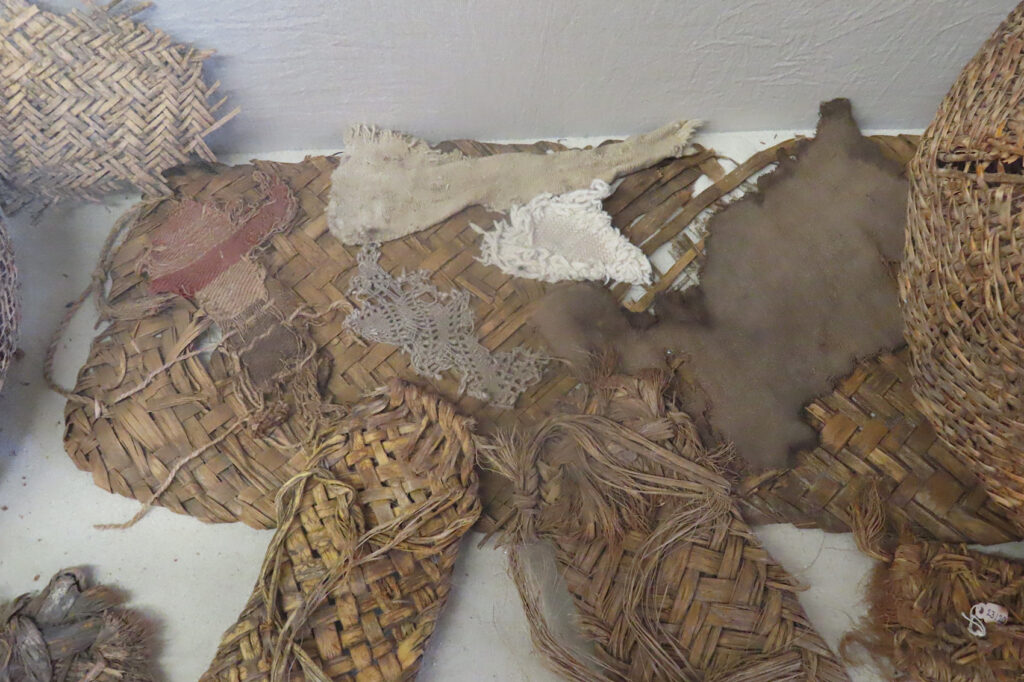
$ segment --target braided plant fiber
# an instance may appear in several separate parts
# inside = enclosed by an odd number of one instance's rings
[[[161,172],[187,161],[192,153],[207,161],[215,160],[203,138],[239,112],[235,111],[217,121],[213,115],[224,101],[212,104],[208,101],[218,85],[208,86],[202,78],[202,61],[212,53],[173,43],[167,34],[131,20],[130,16],[148,5],[118,14],[111,11],[118,2],[86,12],[74,10],[65,15],[45,11],[24,0],[0,0],[0,85],[4,94],[0,106],[0,189],[4,206],[10,213],[36,199],[46,203],[70,197],[90,199],[134,185],[150,196],[167,192]]]
[[[848,680],[844,668],[809,624],[796,597],[797,584],[761,547],[730,497],[729,469],[735,462],[730,449],[709,452],[703,448],[692,422],[666,391],[666,374],[650,371],[637,376],[609,376],[592,381],[593,391],[574,412],[552,415],[526,438],[503,437],[491,442],[485,453],[490,465],[510,482],[519,512],[508,525],[504,539],[510,544],[511,568],[531,624],[534,641],[555,669],[571,680],[634,681],[709,681]],[[554,637],[543,618],[535,585],[520,555],[523,545],[540,540],[551,543],[579,613],[581,632],[595,643],[594,657],[573,654]]]
[[[151,672],[150,632],[147,624],[134,612],[123,607],[124,596],[116,590],[100,585],[90,587],[84,571],[78,567],[58,572],[41,593],[23,595],[6,604],[0,604],[0,682],[40,682],[82,680],[93,682],[148,682],[157,678]]]
[[[227,631],[203,680],[238,681],[328,680],[389,681],[414,679],[427,642],[447,597],[459,540],[475,522],[480,513],[470,420],[456,415],[450,404],[418,388],[396,381],[356,406],[339,422],[326,425],[309,449],[308,466],[285,483],[276,495],[277,530],[270,544],[254,592],[235,625]]]
[[[868,614],[859,628],[845,636],[840,649],[847,660],[854,660],[859,650],[869,652],[889,680],[924,680],[938,682],[1007,682],[1024,677],[1024,564],[968,549],[965,545],[924,540],[914,535],[909,525],[891,523],[876,485],[869,485],[851,510],[855,538],[863,552],[880,561],[867,583]],[[985,623],[985,637],[976,637],[969,633],[966,615],[979,602],[1002,605],[1009,613],[1007,624]]]
[[[1024,310],[1024,167],[1024,3],[1015,9],[960,74],[925,134],[909,169],[911,183],[905,264],[900,281],[907,337],[913,356],[914,387],[923,411],[946,443],[979,472],[993,498],[1014,512],[1019,532],[1024,530]]]

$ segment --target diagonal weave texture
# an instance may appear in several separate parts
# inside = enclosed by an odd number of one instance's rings
[[[1018,537],[1003,508],[989,499],[974,470],[962,463],[938,437],[918,408],[910,387],[909,350],[865,360],[848,376],[838,382],[833,392],[816,400],[806,407],[806,417],[819,433],[819,445],[812,450],[799,453],[794,467],[747,478],[739,490],[746,516],[754,523],[789,523],[837,532],[850,531],[850,507],[862,492],[865,482],[879,480],[887,513],[900,520],[909,521],[922,536],[950,542],[993,544],[1011,541]]]
[[[152,243],[152,231],[172,214],[176,203],[168,201],[142,210],[142,218],[132,223],[122,244],[100,266],[110,275],[109,304],[101,312],[105,326],[95,340],[66,409],[65,449],[79,468],[90,472],[100,488],[146,501],[176,461],[198,448],[207,448],[200,457],[186,466],[157,503],[208,521],[242,521],[257,528],[274,526],[273,494],[299,469],[273,440],[244,431],[225,432],[246,413],[231,384],[232,367],[225,355],[215,350],[207,363],[198,357],[171,364],[182,352],[194,348],[209,323],[194,305],[182,298],[153,304],[137,267]],[[357,247],[343,247],[328,233],[324,214],[334,160],[317,156],[296,164],[269,164],[288,185],[300,205],[294,227],[270,240],[256,260],[269,274],[267,283],[287,292],[319,318],[311,329],[325,366],[323,398],[347,405],[394,376],[416,378],[407,355],[387,344],[366,344],[344,328],[343,320],[355,304],[344,295],[357,267]],[[464,289],[471,294],[480,340],[491,351],[542,345],[528,325],[534,305],[548,288],[546,284],[511,277],[477,261],[479,236],[469,224],[488,225],[496,216],[474,207],[437,226],[382,246],[381,265],[395,276],[404,270],[424,269],[439,290]],[[687,240],[675,267],[657,275],[648,292],[630,308],[643,310],[699,255],[703,242],[688,240],[683,231],[695,217],[794,144],[788,141],[754,156],[731,173],[724,173],[710,150],[698,149],[695,154],[627,176],[604,204],[618,228],[647,254],[674,240]],[[476,417],[481,430],[540,421],[578,382],[568,371],[552,364],[541,381],[523,394],[514,410],[499,410],[471,397],[458,395],[459,376],[449,373],[430,385],[464,413]],[[254,201],[261,197],[250,166],[188,166],[168,175],[176,197],[226,202]],[[498,527],[513,514],[506,487],[484,471],[481,495],[486,510],[481,524],[486,530]],[[457,140],[440,146],[472,155],[517,151],[544,152],[561,148],[554,143],[509,146]],[[879,138],[883,149],[901,159],[913,148],[911,138]],[[275,437],[289,440],[302,429],[285,420]],[[693,184],[703,177],[717,179],[713,186],[695,194]],[[149,377],[151,382],[124,399],[117,399]]]
[[[211,106],[207,101],[217,86],[207,86],[202,79],[202,62],[210,53],[173,43],[165,33],[128,19],[131,13],[113,14],[109,8],[85,12],[74,10],[65,16],[44,11],[24,0],[1,0],[0,5],[0,85],[4,91],[0,107],[0,184],[5,208],[11,212],[36,199],[46,202],[72,197],[91,199],[133,185],[152,196],[167,192],[160,172],[187,161],[192,152],[207,161],[215,158],[202,139],[234,114],[215,121],[214,113],[220,103]]]
[[[396,381],[382,394],[356,405],[340,424],[330,424],[311,451],[311,467],[285,484],[277,498],[278,525],[254,592],[236,624],[227,631],[203,680],[247,681],[320,679],[388,682],[414,678],[427,642],[447,597],[459,540],[479,515],[470,420],[455,415],[453,406],[417,388]]]
[[[800,587],[763,549],[733,503],[722,467],[730,467],[734,456],[730,451],[705,452],[692,422],[664,392],[666,377],[653,373],[635,377],[618,376],[595,380],[595,391],[575,413],[550,416],[526,441],[503,440],[490,447],[490,463],[510,482],[519,513],[511,522],[506,536],[511,545],[512,570],[533,628],[534,640],[555,667],[574,680],[670,680],[690,682],[721,679],[765,682],[782,680],[847,681],[845,670],[808,622],[795,594]],[[580,615],[581,629],[596,645],[596,665],[589,666],[551,640],[517,548],[537,538],[550,542]]]
[[[0,388],[2,388],[8,367],[13,360],[17,351],[18,331],[20,319],[20,302],[18,276],[13,247],[7,231],[7,226],[2,212],[0,212]]]
[[[1024,175],[1021,162],[1024,140],[1024,4],[1018,6],[963,70],[925,134],[909,170],[911,180],[906,261],[900,281],[907,337],[913,356],[914,385],[923,410],[950,449],[980,474],[993,498],[1011,510],[1020,532],[1024,532],[1024,405],[1024,261]]]

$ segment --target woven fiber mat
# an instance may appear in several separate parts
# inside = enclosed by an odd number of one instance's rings
[[[115,9],[116,2],[56,15],[24,0],[0,0],[0,82],[4,95],[0,108],[0,184],[3,207],[11,213],[30,201],[48,202],[70,197],[93,198],[134,185],[148,195],[160,195],[168,191],[160,172],[188,161],[193,155],[211,161],[215,159],[203,138],[238,113],[237,109],[217,120],[215,113],[225,101],[212,102],[217,85],[207,85],[202,76],[203,60],[213,53],[174,43],[168,35],[129,18],[149,4]]]
[[[227,631],[203,680],[410,680],[416,675],[424,649],[449,593],[451,573],[460,540],[479,515],[470,420],[455,415],[452,405],[395,379],[387,390],[354,407],[341,424],[328,426],[310,448],[311,467],[287,482],[277,498],[277,526],[253,594],[236,624]]]
[[[170,199],[143,209],[103,266],[110,279],[102,330],[94,341],[66,408],[65,448],[74,462],[106,490],[148,501],[177,461],[201,448],[202,455],[185,465],[155,503],[209,521],[242,521],[260,529],[274,525],[273,495],[298,469],[278,441],[298,439],[301,426],[286,418],[267,434],[236,428],[247,412],[232,386],[232,364],[218,348],[208,357],[178,358],[197,347],[210,322],[193,303],[178,297],[153,310],[137,310],[147,304],[147,282],[138,267],[152,245],[152,234],[176,203]],[[325,398],[345,406],[395,376],[418,381],[404,353],[387,344],[365,344],[341,325],[352,305],[344,296],[356,268],[357,248],[340,245],[328,232],[324,214],[334,159],[314,156],[299,163],[264,164],[289,186],[298,204],[298,216],[287,231],[274,235],[255,255],[268,274],[268,284],[286,291],[318,321],[310,327],[325,368],[321,389]],[[683,232],[696,216],[798,144],[793,139],[761,152],[726,174],[712,151],[699,148],[691,155],[627,176],[605,204],[616,225],[648,254],[673,241],[680,247],[678,260],[630,308],[642,310],[698,257],[703,242],[689,239]],[[528,325],[533,306],[547,290],[543,283],[514,278],[478,262],[477,234],[469,224],[487,225],[496,216],[473,207],[432,228],[383,245],[380,264],[392,273],[423,268],[441,290],[459,286],[472,294],[480,340],[490,350],[541,345]],[[550,365],[542,381],[524,392],[514,410],[499,410],[458,392],[458,378],[449,374],[429,383],[440,395],[477,420],[479,430],[540,420],[577,382],[562,366]],[[252,166],[184,166],[166,178],[177,197],[234,202],[261,196]],[[496,528],[511,514],[506,489],[485,472],[481,475],[482,529]],[[544,153],[562,148],[554,143],[509,146],[457,140],[439,146],[472,155],[517,151]],[[914,149],[911,138],[879,138],[884,150],[901,159]],[[704,176],[714,184],[698,194],[693,185]]]
[[[990,500],[975,473],[951,453],[916,406],[908,365],[910,352],[905,349],[895,354],[886,354],[860,364],[851,375],[841,380],[831,394],[815,400],[805,409],[809,421],[820,433],[816,449],[798,454],[796,466],[788,470],[771,472],[745,480],[739,491],[746,515],[754,522],[789,522],[801,527],[817,527],[837,533],[851,530],[850,509],[869,481],[878,480],[888,515],[911,522],[923,537],[952,542],[995,544],[1019,539],[1002,508]]]

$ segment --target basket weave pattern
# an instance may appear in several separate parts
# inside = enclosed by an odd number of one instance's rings
[[[1022,333],[1024,290],[1024,178],[1021,167],[1024,128],[1024,4],[1015,9],[962,72],[924,136],[910,168],[911,184],[906,261],[901,281],[908,340],[913,354],[914,387],[925,413],[949,448],[980,474],[994,499],[1013,511],[1018,528],[1024,529],[1024,346]]]
[[[235,625],[226,632],[204,680],[322,679],[341,680],[409,680],[415,676],[425,647],[447,597],[459,540],[479,516],[470,421],[456,415],[451,405],[419,389],[395,381],[385,393],[356,405],[340,424],[330,425],[312,450],[312,466],[286,483],[278,495],[278,526],[251,599]]]
[[[1004,509],[989,499],[976,473],[951,453],[919,410],[911,390],[908,350],[863,361],[852,373],[838,382],[833,393],[815,400],[805,409],[809,421],[819,433],[819,446],[799,454],[794,467],[747,478],[738,490],[747,518],[756,523],[789,523],[836,532],[848,532],[851,528],[850,508],[866,481],[879,481],[887,513],[897,519],[911,522],[920,535],[948,542],[999,544],[1017,538]]]
[[[71,197],[92,198],[133,185],[151,196],[167,192],[160,172],[187,161],[191,153],[211,162],[214,158],[202,138],[232,115],[217,122],[208,99],[216,87],[207,87],[202,78],[202,62],[209,55],[172,42],[165,34],[106,9],[60,15],[44,11],[24,0],[1,0],[0,5],[0,81],[5,93],[0,108],[0,177],[4,206],[11,212],[37,197],[47,201]]]
[[[2,213],[0,213],[0,388],[2,388],[9,365],[13,360],[17,351],[18,331],[20,319],[20,302],[18,276],[13,247],[7,231],[7,226]]]

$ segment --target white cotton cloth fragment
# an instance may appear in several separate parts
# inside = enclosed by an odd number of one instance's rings
[[[526,204],[514,206],[510,209],[507,220],[496,221],[492,230],[484,231],[473,225],[482,234],[480,262],[498,267],[508,275],[548,282],[568,280],[614,281],[636,285],[649,284],[652,278],[651,264],[641,249],[634,245],[613,225],[611,216],[604,211],[602,202],[613,191],[607,182],[596,178],[588,188],[557,195],[546,193],[536,196]]]

